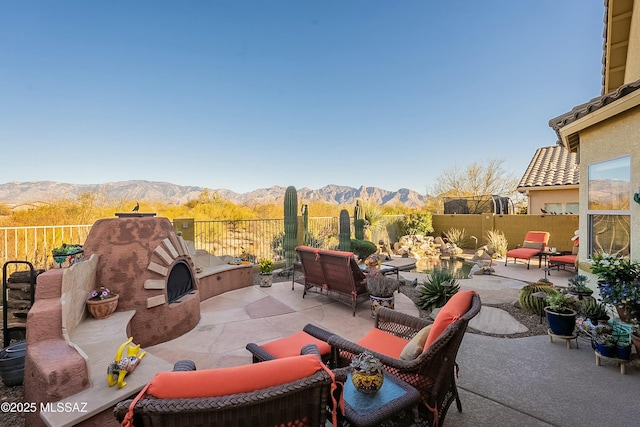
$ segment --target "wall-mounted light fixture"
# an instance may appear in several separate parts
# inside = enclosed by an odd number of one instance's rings
[[[636,203],[640,204],[640,187],[639,187],[637,192],[635,193],[634,194],[633,198]]]

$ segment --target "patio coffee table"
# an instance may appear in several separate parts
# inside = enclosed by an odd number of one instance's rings
[[[421,399],[420,394],[417,389],[403,381],[394,375],[385,371],[383,385],[377,393],[367,394],[356,390],[351,381],[350,368],[343,390],[345,412],[344,417],[349,425],[359,427],[369,427],[378,426],[384,421],[394,419],[403,415],[405,421],[399,420],[400,425],[407,425],[407,417],[409,417],[408,424],[413,424],[418,415],[417,406]]]

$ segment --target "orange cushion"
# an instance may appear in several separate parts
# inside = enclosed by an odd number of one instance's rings
[[[470,309],[472,298],[476,291],[459,291],[453,295],[445,305],[438,313],[433,323],[424,348],[427,349],[433,342],[437,340],[444,330],[452,323],[457,320]]]
[[[376,328],[372,328],[366,335],[356,343],[366,348],[385,355],[398,359],[402,351],[409,341],[408,339],[401,338]]]
[[[290,357],[300,355],[301,348],[309,344],[316,344],[321,355],[325,355],[330,354],[331,348],[329,344],[310,335],[303,331],[301,331],[290,336],[279,339],[272,342],[261,345],[260,347],[276,358]]]
[[[521,259],[529,259],[539,254],[541,249],[523,248],[516,248],[518,249],[513,249],[507,252],[505,256],[509,257]]]
[[[524,241],[538,242],[542,243],[547,244],[550,236],[550,232],[536,231],[530,231],[526,233]]]
[[[217,397],[238,393],[245,393],[291,382],[311,375],[324,368],[322,363],[315,354],[279,359],[244,366],[194,371],[162,372],[157,374],[151,381],[147,390],[148,395],[158,398],[173,399],[171,398],[180,398]]]

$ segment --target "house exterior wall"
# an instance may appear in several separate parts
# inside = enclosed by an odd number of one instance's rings
[[[634,2],[634,7],[633,7],[630,31],[628,48],[627,49],[627,57],[624,81],[625,85],[640,79],[640,54],[637,53],[640,52],[640,2]]]
[[[581,162],[580,180],[581,184],[580,189],[580,230],[588,230],[588,218],[586,212],[588,205],[587,197],[588,193],[588,165],[624,156],[630,156],[631,166],[631,184],[633,191],[637,191],[638,185],[640,185],[640,106],[580,132],[580,152]],[[640,260],[640,205],[634,202],[631,194],[631,239],[630,244],[631,258]],[[585,260],[588,255],[588,245],[580,245],[579,260]]]
[[[532,189],[528,190],[528,214],[532,214],[537,215],[542,213],[541,209],[545,209],[545,203],[579,203],[579,191],[578,187],[573,187],[569,189],[539,190],[534,190]],[[579,212],[573,212],[577,214]]]

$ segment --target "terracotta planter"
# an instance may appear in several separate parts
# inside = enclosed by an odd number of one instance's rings
[[[115,311],[118,305],[119,295],[113,297],[100,300],[87,300],[86,304],[89,311],[92,316],[97,319],[103,319],[108,317],[112,315]]]
[[[632,333],[630,336],[633,344],[635,346],[637,355],[640,355],[640,336],[635,334],[636,333]]]
[[[633,319],[633,316],[628,312],[624,306],[616,306],[616,310],[619,316],[621,321],[625,323],[631,323]]]
[[[371,309],[371,313],[372,317],[375,317],[377,312],[378,308],[383,307],[394,309],[394,296],[388,297],[380,297],[372,295],[369,295],[370,299]]]
[[[356,390],[360,391],[364,393],[371,394],[376,393],[382,386],[384,380],[384,376],[382,371],[372,372],[364,372],[354,369],[351,375],[351,380]]]

